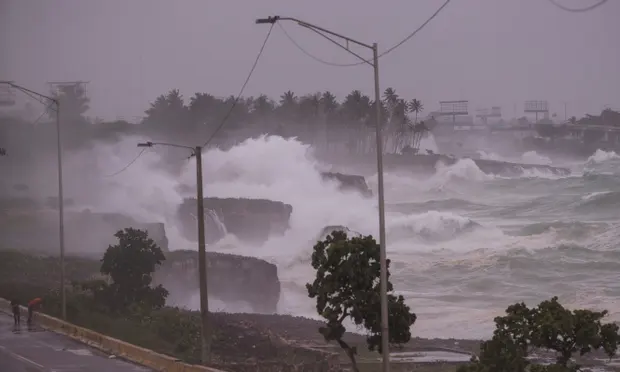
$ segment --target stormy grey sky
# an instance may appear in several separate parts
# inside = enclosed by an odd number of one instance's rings
[[[377,41],[381,51],[397,42],[423,22],[442,4],[444,0],[322,0],[304,1],[282,0],[166,0],[0,0],[0,79],[9,79],[34,89],[46,90],[45,82],[53,80],[86,80],[92,101],[90,115],[108,119],[141,115],[156,96],[174,88],[179,88],[186,98],[198,91],[224,96],[237,93],[270,26],[254,24],[254,18],[277,14],[297,17],[369,43]],[[571,13],[560,10],[545,0],[453,0],[438,17],[409,42],[380,60],[382,90],[391,85],[404,97],[422,99],[427,112],[437,108],[439,100],[470,99],[470,112],[477,108],[501,104],[506,118],[522,114],[523,101],[529,99],[549,99],[552,111],[563,117],[565,101],[569,116],[597,113],[605,106],[620,108],[620,21],[620,1],[613,0],[591,12]],[[323,65],[305,56],[276,27],[244,95],[268,94],[274,98],[289,89],[299,94],[328,89],[341,98],[354,88],[372,94],[372,70],[367,66],[343,68]],[[345,63],[356,60],[320,37],[291,23],[285,23],[286,30],[310,52],[324,60]],[[586,6],[596,0],[557,0],[568,6]]]

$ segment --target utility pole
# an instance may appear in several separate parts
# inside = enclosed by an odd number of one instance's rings
[[[379,226],[380,248],[380,283],[382,346],[382,372],[389,372],[390,368],[389,362],[390,358],[389,351],[389,335],[387,289],[387,266],[384,195],[383,154],[383,144],[381,118],[381,108],[378,59],[378,48],[377,43],[369,45],[295,18],[275,16],[256,20],[256,24],[273,24],[279,21],[292,21],[303,27],[307,28],[317,33],[348,52],[367,64],[373,66],[374,78],[375,101],[376,115],[376,140],[378,184]],[[363,47],[372,50],[373,54],[372,62],[362,57],[348,48],[349,42]],[[345,45],[329,37],[328,35],[338,38],[345,41]]]
[[[205,233],[203,183],[202,166],[202,146],[195,146],[194,154],[196,158],[197,186],[197,208],[198,230],[198,242],[199,246],[198,253],[199,258],[200,302],[200,308],[202,323],[202,330],[201,337],[202,345],[201,353],[203,365],[210,360],[211,341],[212,340],[210,326],[208,319],[208,302],[207,271],[206,252]]]
[[[381,122],[381,107],[379,78],[378,55],[378,44],[374,43],[372,47],[373,51],[373,63],[375,91],[376,129],[376,135],[378,182],[378,194],[380,195],[378,199],[379,212],[380,240],[380,283],[381,305],[382,353],[383,356],[382,361],[383,371],[388,372],[390,368],[389,363],[389,337],[387,290],[387,265],[386,242],[385,219],[383,157],[383,140]]]
[[[66,301],[65,278],[65,250],[64,215],[64,204],[63,181],[61,129],[60,122],[60,103],[58,99],[54,97],[47,96],[18,85],[10,81],[0,81],[0,84],[7,84],[11,87],[20,91],[32,97],[34,96],[50,101],[50,106],[55,105],[55,117],[57,133],[57,163],[58,185],[58,200],[59,222],[59,239],[60,261],[60,283],[61,305],[61,315],[63,320],[67,320],[66,313]]]
[[[58,148],[57,155],[57,163],[58,167],[57,171],[58,175],[58,199],[59,197],[58,205],[60,218],[59,219],[59,239],[60,249],[61,271],[61,311],[63,320],[67,320],[66,309],[65,271],[65,243],[64,220],[64,203],[63,180],[62,153],[60,123],[60,105],[57,99],[56,102],[57,143]]]
[[[212,335],[209,319],[208,288],[207,277],[206,247],[205,238],[204,201],[202,166],[202,146],[193,147],[168,143],[154,142],[146,142],[137,144],[138,147],[166,146],[189,149],[196,158],[197,205],[198,237],[198,256],[199,276],[198,274],[200,297],[201,331],[201,356],[202,364],[206,365],[210,360],[211,351]]]

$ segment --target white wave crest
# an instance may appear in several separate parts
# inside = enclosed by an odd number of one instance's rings
[[[597,149],[597,151],[587,159],[586,163],[588,164],[597,163],[601,163],[609,161],[614,160],[620,159],[620,155],[619,155],[613,151],[606,151],[599,149]]]

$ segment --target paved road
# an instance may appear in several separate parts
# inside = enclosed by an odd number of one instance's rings
[[[82,371],[91,372],[148,372],[152,370],[113,358],[94,349],[55,333],[39,329],[29,332],[25,324],[21,325],[21,330],[16,331],[13,326],[13,319],[4,312],[0,312],[0,372],[78,372]]]

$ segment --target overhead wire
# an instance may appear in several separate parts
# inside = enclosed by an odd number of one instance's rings
[[[233,111],[241,97],[262,55],[266,45],[271,35],[274,25],[272,23],[267,34],[257,55],[248,75],[247,76],[242,86],[231,107],[228,111],[219,125],[211,135],[205,142],[202,146],[203,148],[209,144],[226,123]]]
[[[351,67],[372,62],[372,58],[353,63],[335,63],[326,61],[313,55],[303,48],[300,44],[296,42],[279,22],[277,22],[287,38],[303,53],[318,62],[328,65],[338,67]],[[378,55],[378,59],[388,54],[401,46],[412,38],[432,21],[452,0],[446,0],[429,18],[416,29],[399,42]]]
[[[47,104],[44,110],[32,124],[32,125],[36,125],[39,121],[44,115],[49,113],[50,110],[55,103],[53,102],[48,105]]]
[[[143,148],[138,154],[135,158],[132,159],[129,163],[119,170],[111,174],[105,175],[102,177],[113,177],[125,171],[133,165],[149,148]]]
[[[42,104],[42,105],[47,106],[49,99],[48,100],[47,98],[45,102],[42,97],[37,97],[29,92],[18,88],[19,90],[31,98],[37,101]]]
[[[561,9],[565,11],[578,13],[587,12],[599,7],[606,3],[609,0],[600,0],[599,2],[584,8],[570,8],[563,5],[557,2],[557,0],[548,0],[550,3]]]

